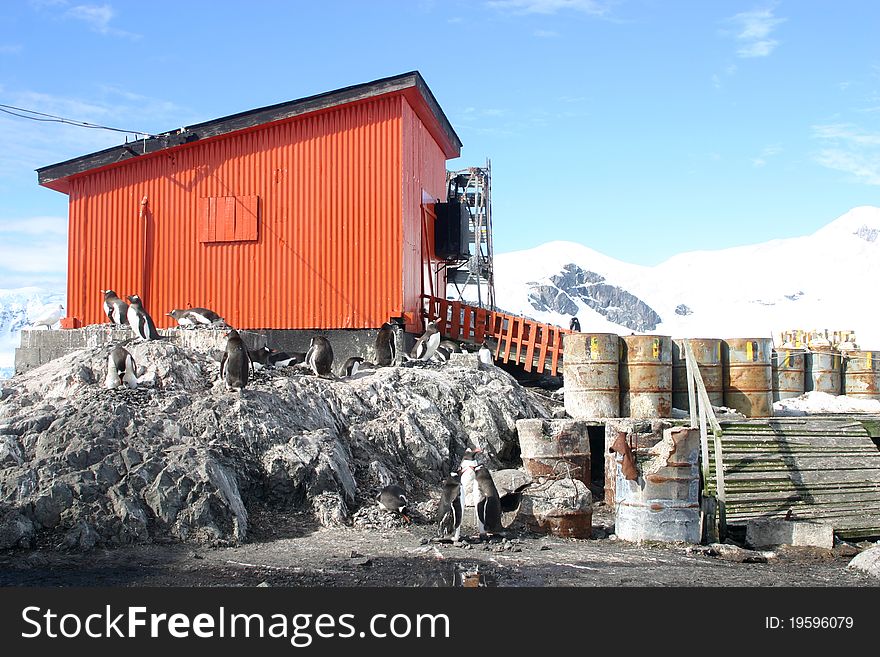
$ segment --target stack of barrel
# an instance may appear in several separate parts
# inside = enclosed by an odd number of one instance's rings
[[[811,344],[809,349],[784,346],[774,350],[771,338],[689,339],[711,404],[732,408],[749,417],[770,417],[773,413],[773,403],[815,390],[836,395],[845,394],[859,398],[880,399],[880,351],[840,351]],[[620,336],[608,333],[574,333],[565,335],[564,352],[565,409],[570,416],[580,418],[606,418],[627,417],[638,419],[670,417],[674,408],[690,411],[683,340],[657,335],[638,335]]]

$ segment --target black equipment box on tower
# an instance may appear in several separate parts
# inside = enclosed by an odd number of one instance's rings
[[[471,258],[468,246],[469,238],[469,224],[470,214],[466,205],[456,200],[443,203],[435,204],[436,221],[434,233],[436,253],[438,257],[448,260],[465,260]]]

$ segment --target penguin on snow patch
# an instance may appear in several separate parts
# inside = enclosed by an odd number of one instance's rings
[[[385,322],[379,330],[376,337],[375,342],[376,365],[379,367],[393,366],[396,361],[396,345],[394,328],[391,323]]]
[[[127,313],[128,323],[139,337],[144,340],[157,340],[161,337],[158,332],[152,319],[145,309],[139,296],[135,294],[127,297],[130,302]]]
[[[332,374],[333,352],[330,342],[325,338],[321,336],[316,336],[311,339],[309,350],[306,355],[306,362],[314,374],[320,376],[326,376]]]
[[[410,520],[406,513],[406,509],[408,502],[403,488],[396,484],[392,484],[382,488],[376,499],[379,506],[386,510],[398,513],[406,520]]]
[[[43,312],[40,316],[33,320],[32,325],[35,328],[39,326],[46,326],[46,330],[50,330],[52,325],[59,321],[64,315],[64,307],[59,304],[56,308]]]
[[[128,324],[128,314],[129,306],[125,301],[118,297],[115,291],[111,290],[100,290],[104,295],[103,310],[112,324],[119,326],[123,326]]]
[[[440,505],[437,512],[438,522],[438,536],[445,537],[452,535],[455,542],[459,542],[463,512],[461,494],[461,479],[457,473],[451,473],[443,482]]]
[[[114,389],[119,387],[124,384],[131,389],[135,389],[138,385],[136,372],[137,368],[136,364],[132,356],[124,347],[117,345],[110,353],[108,357],[108,371],[105,380],[105,387],[109,389]]]
[[[476,516],[478,531],[481,536],[489,532],[496,532],[501,530],[501,507],[499,494],[489,471],[484,465],[480,464],[475,469],[474,491]]]
[[[174,309],[166,314],[176,320],[178,324],[181,328],[195,328],[201,326],[210,327],[225,326],[225,321],[215,312],[206,308],[196,307],[197,308],[179,309]]]
[[[478,357],[481,363],[488,365],[494,365],[494,360],[493,355],[485,340],[484,340],[481,345],[478,351]]]
[[[436,352],[441,340],[441,335],[435,323],[432,321],[427,324],[425,333],[418,339],[410,353],[410,359],[413,360],[427,361],[431,359]]]
[[[246,346],[238,333],[235,329],[231,329],[226,333],[227,343],[220,363],[220,375],[226,386],[227,391],[239,392],[247,385],[249,372],[249,358]]]

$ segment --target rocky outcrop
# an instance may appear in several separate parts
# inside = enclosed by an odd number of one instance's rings
[[[391,478],[416,494],[435,488],[468,445],[481,447],[496,467],[516,454],[516,420],[547,413],[509,375],[495,367],[484,370],[453,365],[383,369],[348,379],[322,379],[289,368],[261,373],[241,394],[227,393],[217,379],[218,364],[210,356],[165,341],[127,345],[138,363],[146,367],[137,389],[106,390],[102,385],[108,348],[86,349],[64,356],[8,382],[0,408],[0,548],[46,545],[80,548],[159,540],[234,542],[246,539],[249,529],[249,508],[258,503],[289,510],[311,509],[322,524],[349,523],[353,512]]]

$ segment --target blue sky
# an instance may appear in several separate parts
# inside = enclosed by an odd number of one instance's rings
[[[464,143],[462,157],[448,164],[455,169],[492,161],[496,251],[511,251],[558,239],[576,241],[623,260],[652,266],[681,251],[727,247],[810,233],[853,207],[880,204],[880,3],[864,0],[794,0],[770,2],[643,0],[556,0],[313,2],[140,1],[8,0],[0,4],[0,103],[120,128],[153,133],[412,70],[420,70]],[[0,113],[0,289],[30,284],[64,287],[67,196],[37,186],[34,169],[120,143],[125,135],[24,120]]]

